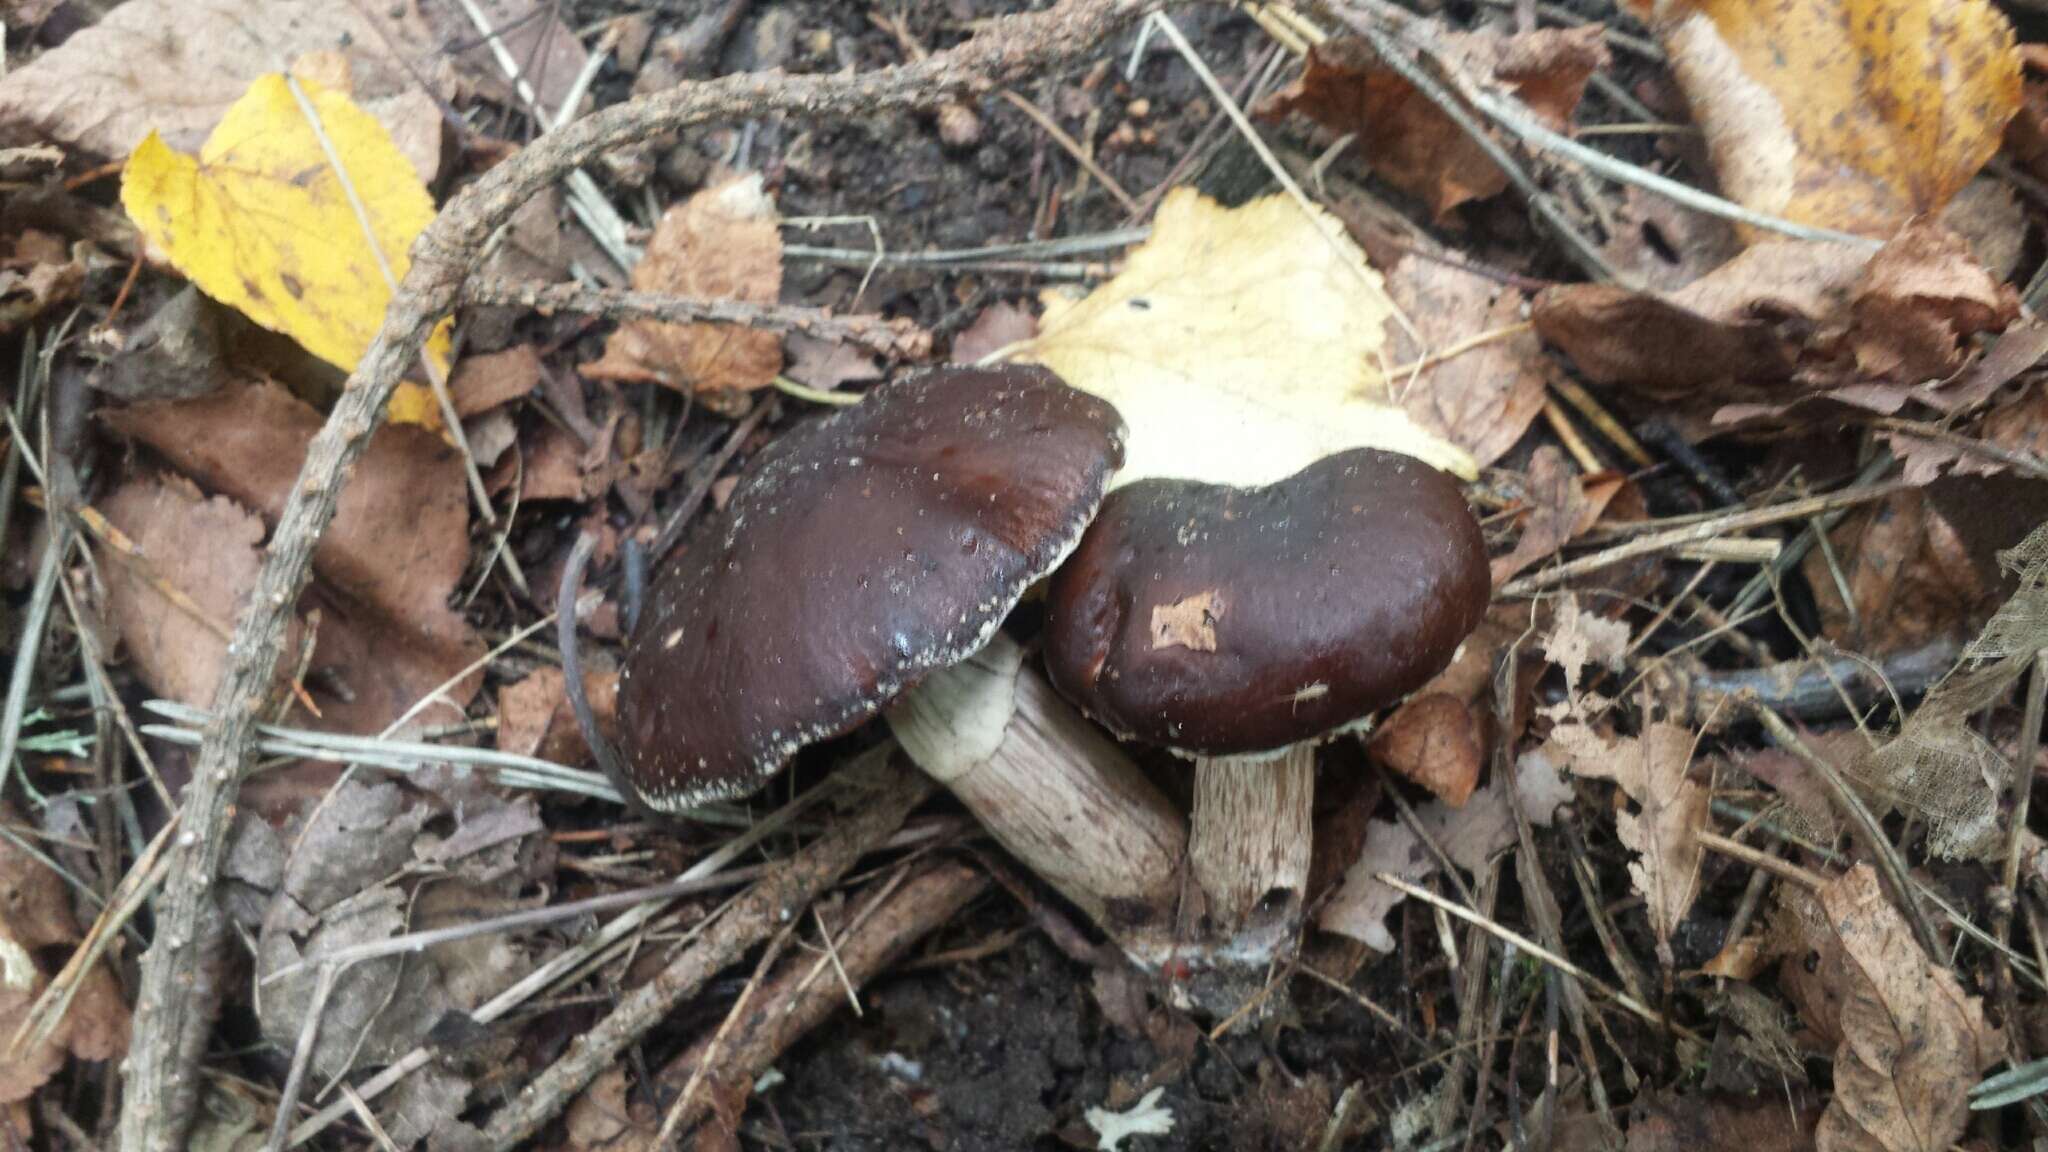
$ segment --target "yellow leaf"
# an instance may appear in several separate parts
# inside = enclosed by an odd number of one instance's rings
[[[223,117],[195,158],[171,150],[154,132],[135,148],[125,169],[122,194],[125,211],[151,243],[206,294],[239,310],[260,325],[291,337],[316,356],[345,370],[353,370],[380,326],[391,292],[370,241],[318,136],[282,74],[260,76]],[[409,266],[409,246],[435,215],[432,199],[383,126],[342,94],[303,79],[299,82],[361,203],[393,278],[402,278]],[[428,343],[427,356],[444,372],[450,350],[446,322]]]
[[[1130,427],[1125,464],[1116,485],[1159,476],[1249,486],[1275,482],[1330,454],[1362,446],[1401,452],[1469,479],[1476,471],[1470,456],[1422,428],[1390,401],[1380,362],[1394,308],[1362,253],[1327,216],[1312,218],[1286,196],[1275,195],[1230,210],[1185,188],[1171,193],[1158,209],[1151,238],[1130,254],[1121,273],[1078,302],[1048,296],[1039,335],[1020,348],[1018,358],[1045,364],[1069,382],[1114,404]]]
[[[2006,123],[2020,107],[2020,65],[2012,27],[1988,0],[1655,0],[1652,19],[1707,142],[1721,188],[1744,206],[1796,221],[1874,235],[1887,235],[1912,215],[1939,211],[1996,152]]]

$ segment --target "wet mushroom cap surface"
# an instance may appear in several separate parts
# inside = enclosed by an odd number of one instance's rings
[[[1046,643],[1047,669],[1055,684],[1090,716],[1119,734],[1194,755],[1219,756],[1271,751],[1325,734],[1397,701],[1442,670],[1483,616],[1491,591],[1483,538],[1454,478],[1410,457],[1360,448],[1329,457],[1274,485],[1241,489],[1177,480],[1144,480],[1111,494],[1083,542],[1051,582]]]
[[[927,672],[955,663],[981,648],[1031,583],[1055,567],[1078,542],[1122,457],[1123,424],[1113,408],[1037,367],[941,368],[878,387],[857,405],[784,433],[750,465],[725,508],[702,521],[657,573],[625,656],[619,694],[626,791],[650,807],[666,812],[751,793],[775,775],[801,747],[857,728]]]

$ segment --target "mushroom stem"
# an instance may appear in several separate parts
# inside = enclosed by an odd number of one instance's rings
[[[1189,852],[1191,874],[1206,898],[1210,934],[1225,954],[1243,951],[1247,960],[1262,962],[1293,938],[1303,912],[1310,861],[1315,750],[1311,744],[1296,744],[1276,758],[1235,756],[1197,759]]]
[[[901,697],[888,713],[889,723],[912,760],[951,790],[1009,852],[1125,945],[1156,926],[1159,908],[1170,908],[1188,835],[1181,814],[1116,745],[1058,696],[1040,672],[1023,666],[1023,652],[1015,641],[1000,633],[978,654],[932,675]]]

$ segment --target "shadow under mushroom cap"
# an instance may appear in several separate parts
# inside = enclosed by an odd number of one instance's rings
[[[672,811],[753,792],[775,775],[801,747],[857,728],[927,672],[956,663],[983,645],[1031,583],[1053,569],[1078,542],[1121,458],[1123,427],[1114,409],[1036,367],[937,369],[880,387],[855,406],[786,433],[755,460],[724,510],[704,521],[658,574],[627,653],[619,691],[627,791],[654,809]]]

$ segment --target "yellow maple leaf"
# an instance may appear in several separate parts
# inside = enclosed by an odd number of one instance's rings
[[[393,278],[403,278],[409,266],[409,246],[435,215],[434,204],[414,169],[380,123],[342,94],[303,78],[299,82],[376,235],[375,251],[317,132],[281,74],[260,76],[217,124],[196,158],[174,151],[154,132],[137,146],[125,166],[122,205],[144,236],[201,290],[345,371],[354,370],[380,325],[392,291],[376,257],[380,250]],[[415,389],[394,401],[394,418],[438,424],[438,410]],[[437,370],[446,371],[450,329],[444,320],[425,352]]]
[[[1232,209],[1181,188],[1161,202],[1149,240],[1131,252],[1121,273],[1078,302],[1048,295],[1039,335],[1016,349],[1016,358],[1045,364],[1071,384],[1113,403],[1129,427],[1125,465],[1115,484],[1162,477],[1245,486],[1270,484],[1336,452],[1364,446],[1399,452],[1469,479],[1477,473],[1470,456],[1416,424],[1392,399],[1380,363],[1394,307],[1362,253],[1330,218],[1276,194]]]
[[[2020,63],[2012,26],[1988,0],[1633,0],[1633,6],[1652,20],[1706,140],[1721,189],[1745,206],[1796,221],[1874,235],[1888,235],[1913,214],[1938,212],[1997,151],[2006,123],[2020,107]]]

